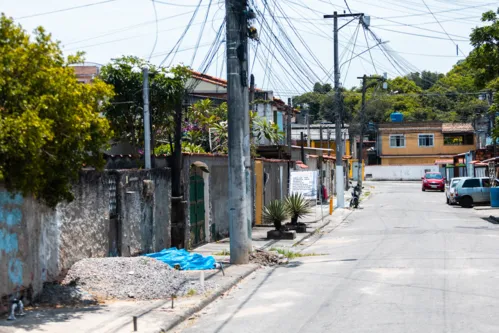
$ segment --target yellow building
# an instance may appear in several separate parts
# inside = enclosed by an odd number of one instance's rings
[[[378,149],[382,165],[400,165],[443,164],[447,160],[451,160],[454,155],[470,151],[475,149],[475,137],[473,127],[471,123],[445,123],[444,122],[398,122],[379,124]]]

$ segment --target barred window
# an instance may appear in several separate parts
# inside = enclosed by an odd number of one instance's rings
[[[390,135],[390,147],[393,148],[401,148],[405,147],[405,135],[399,134],[395,134],[397,135]]]
[[[434,135],[432,134],[419,134],[419,147],[433,147],[434,145]]]

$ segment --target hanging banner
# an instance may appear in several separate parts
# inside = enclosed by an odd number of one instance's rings
[[[290,194],[299,193],[303,195],[307,200],[317,200],[318,182],[318,171],[291,171],[290,178],[290,187],[289,192]]]

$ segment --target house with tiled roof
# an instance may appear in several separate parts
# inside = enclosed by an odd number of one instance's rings
[[[382,165],[438,165],[443,166],[453,163],[453,157],[458,154],[464,153],[475,149],[475,136],[474,129],[471,123],[446,123],[435,121],[426,121],[422,122],[398,122],[384,123],[379,125],[377,149]]]
[[[187,86],[190,91],[189,95],[190,105],[199,100],[206,99],[210,99],[216,104],[227,101],[227,81],[210,75],[194,71],[192,71],[192,75],[187,84]],[[254,103],[249,107],[256,112],[258,116],[266,119],[277,124],[281,131],[285,132],[285,127],[288,108],[287,104],[282,100],[274,96],[273,91],[265,91],[256,87],[254,95]],[[295,115],[300,111],[293,109],[291,122],[295,123]],[[267,140],[262,138],[258,145],[268,145]],[[248,92],[249,95],[249,87]]]

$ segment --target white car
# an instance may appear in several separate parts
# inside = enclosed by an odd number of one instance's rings
[[[446,201],[448,205],[453,205],[457,203],[455,199],[455,189],[460,180],[463,179],[470,178],[468,177],[455,177],[450,180],[448,184],[447,183],[445,187],[446,197]]]

